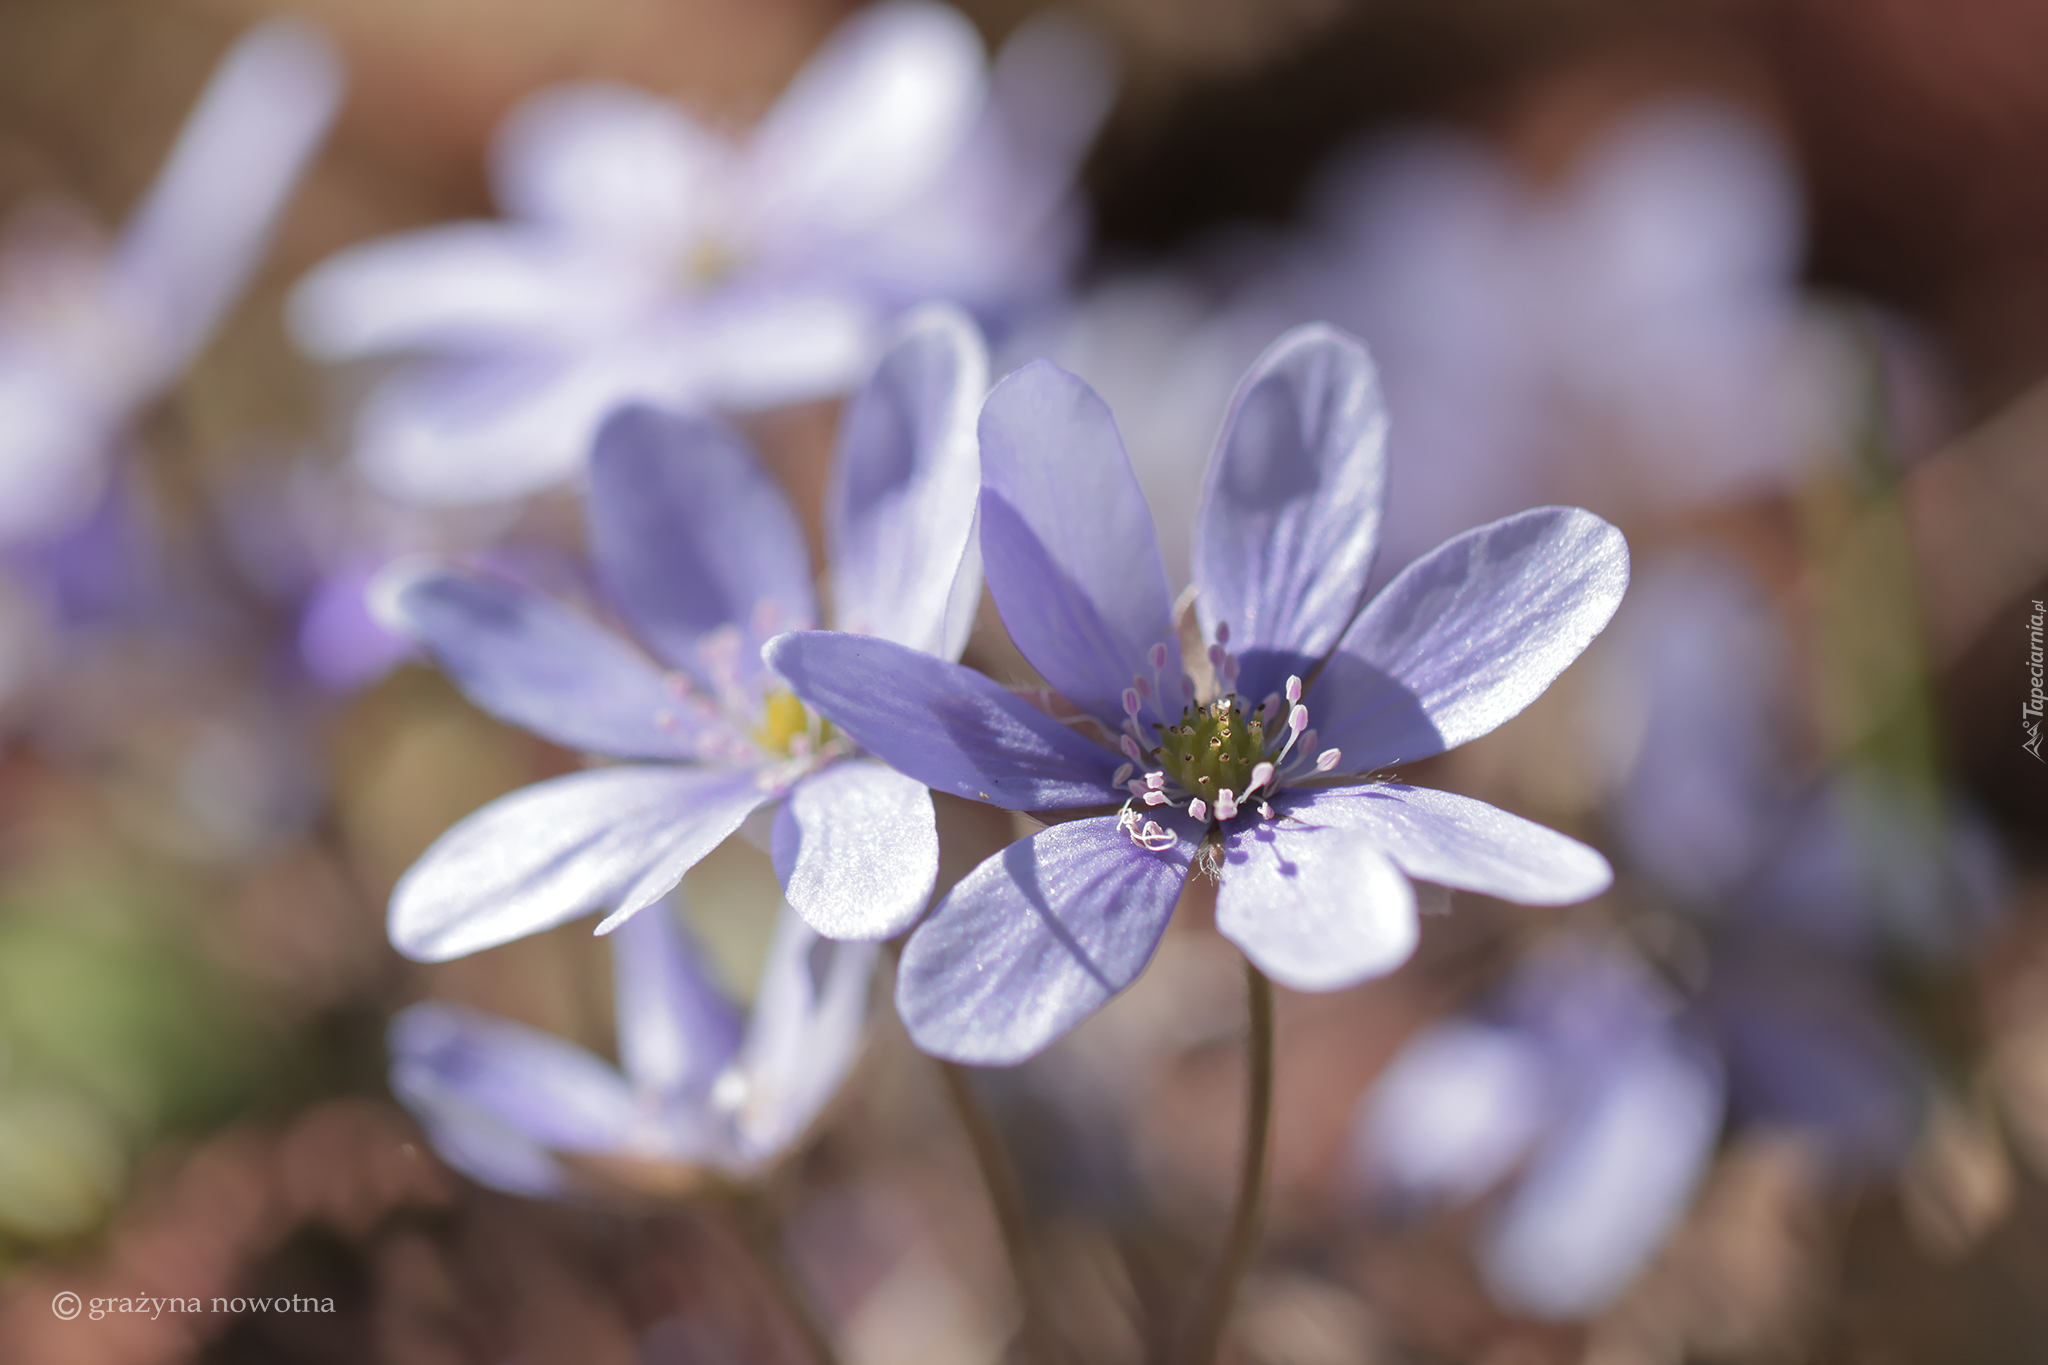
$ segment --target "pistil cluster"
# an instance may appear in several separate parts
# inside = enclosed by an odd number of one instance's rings
[[[1332,771],[1341,760],[1339,749],[1315,750],[1316,733],[1309,728],[1301,678],[1291,675],[1283,693],[1273,693],[1248,712],[1234,690],[1223,691],[1205,703],[1193,700],[1194,683],[1184,676],[1182,687],[1190,698],[1176,723],[1143,720],[1146,710],[1159,714],[1157,673],[1167,658],[1164,644],[1150,651],[1154,677],[1135,677],[1123,697],[1126,716],[1119,746],[1130,761],[1118,767],[1111,781],[1131,792],[1120,817],[1124,831],[1139,845],[1158,851],[1175,846],[1178,837],[1154,820],[1144,819],[1140,807],[1174,806],[1198,821],[1226,822],[1255,807],[1261,820],[1275,818],[1270,798],[1289,782]],[[1218,624],[1217,641],[1207,652],[1218,688],[1229,688],[1239,674],[1238,659],[1227,650],[1228,624]],[[1159,741],[1148,746],[1144,732],[1149,726]]]

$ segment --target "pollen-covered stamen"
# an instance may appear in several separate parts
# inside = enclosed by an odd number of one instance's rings
[[[1138,845],[1152,851],[1163,851],[1175,847],[1179,841],[1177,835],[1161,826],[1155,821],[1147,819],[1140,823],[1140,815],[1128,802],[1119,814],[1119,827]]]

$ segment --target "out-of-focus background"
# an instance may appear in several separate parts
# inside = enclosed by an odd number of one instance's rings
[[[2035,1362],[2048,1355],[2048,778],[2033,723],[2048,577],[2047,9],[2017,0],[1075,0],[1064,38],[996,71],[1023,110],[1110,103],[1053,163],[1061,230],[976,277],[997,371],[1048,354],[1094,383],[1116,411],[1179,582],[1203,462],[1237,376],[1289,324],[1326,318],[1368,341],[1391,412],[1392,495],[1378,582],[1451,533],[1532,504],[1585,504],[1630,534],[1636,585],[1611,631],[1524,717],[1403,777],[1476,795],[1596,843],[1617,865],[1615,889],[1587,906],[1540,911],[1458,894],[1396,975],[1330,996],[1282,996],[1273,1202],[1227,1352],[1244,1363]],[[510,211],[492,185],[494,130],[535,90],[594,77],[639,87],[740,138],[856,6],[822,0],[16,0],[0,9],[0,357],[1,460],[30,461],[41,415],[81,409],[76,507],[6,533],[0,599],[0,1359],[28,1362],[749,1362],[805,1359],[728,1192],[701,1172],[592,1162],[576,1199],[537,1202],[487,1190],[447,1166],[387,1086],[386,1023],[418,1000],[463,1003],[611,1052],[608,961],[583,922],[439,967],[404,962],[383,938],[390,887],[437,834],[487,800],[579,760],[487,718],[367,621],[360,588],[380,562],[417,549],[496,557],[544,586],[580,583],[574,491],[420,507],[364,473],[358,416],[393,360],[317,363],[287,330],[287,293],[320,261],[370,238]],[[1153,1360],[1220,1229],[1236,1159],[1243,1081],[1241,984],[1196,890],[1139,985],[1049,1054],[982,1086],[1022,1170],[1066,1346],[1079,1362]],[[752,1199],[854,1363],[959,1365],[1002,1360],[1018,1311],[967,1146],[880,989],[853,1082]],[[252,24],[284,13],[324,31],[346,77],[337,112],[217,328],[136,363],[81,286],[119,248],[217,62]],[[777,899],[765,856],[737,842],[690,876],[691,916],[731,984],[751,981]],[[829,393],[733,408],[813,528],[838,403]],[[52,1314],[61,1291],[92,1298],[311,1296],[321,1312]],[[266,152],[257,144],[216,155],[186,226],[247,216]],[[941,810],[951,878],[1015,831],[965,806]],[[961,8],[995,54],[1040,8],[973,0]],[[1001,676],[1019,663],[987,612],[968,657]],[[983,167],[962,163],[1001,204],[1026,171]],[[995,224],[968,216],[967,257]]]

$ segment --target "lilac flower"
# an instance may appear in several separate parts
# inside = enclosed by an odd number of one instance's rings
[[[781,630],[816,620],[812,572],[794,511],[737,436],[714,420],[627,406],[605,422],[592,457],[587,524],[598,580],[652,657],[606,626],[499,577],[444,568],[395,573],[380,588],[385,620],[428,648],[478,706],[564,746],[622,761],[531,786],[488,805],[445,833],[400,881],[391,898],[390,938],[403,953],[428,961],[457,957],[608,907],[603,934],[654,902],[758,808],[776,801],[773,854],[789,900],[814,928],[835,938],[882,939],[900,932],[923,910],[937,875],[937,843],[929,792],[856,751],[761,666],[760,643]],[[971,417],[986,386],[985,356],[971,322],[940,308],[915,319],[847,409],[825,510],[835,614],[841,626],[948,659],[959,655],[978,593]]]
[[[1324,180],[1317,218],[1289,264],[1251,288],[1247,302],[1294,318],[1331,317],[1365,337],[1382,365],[1390,410],[1411,455],[1392,475],[1386,558],[1389,572],[1447,535],[1540,500],[1580,502],[1607,516],[1663,515],[1755,495],[1799,478],[1851,428],[1845,351],[1797,289],[1803,229],[1796,174],[1774,133],[1741,107],[1694,97],[1647,102],[1601,131],[1557,178],[1538,187],[1490,146],[1439,129],[1411,132],[1339,159]]]
[[[1530,703],[1606,623],[1627,584],[1627,548],[1615,529],[1577,509],[1541,508],[1468,533],[1421,560],[1359,610],[1379,526],[1385,427],[1368,359],[1355,341],[1316,326],[1283,337],[1244,379],[1211,460],[1195,542],[1193,617],[1182,622],[1209,642],[1205,657],[1185,658],[1152,528],[1109,411],[1083,382],[1041,361],[998,384],[983,410],[981,532],[989,588],[1017,647],[1076,714],[1062,720],[974,672],[878,640],[798,632],[770,644],[767,659],[798,693],[873,753],[934,788],[1010,808],[1076,815],[986,861],[951,892],[905,946],[897,1003],[920,1047],[964,1062],[1007,1064],[1031,1056],[1131,982],[1149,958],[1193,866],[1219,873],[1217,927],[1273,978],[1300,989],[1331,990],[1391,969],[1410,953],[1416,933],[1412,878],[1538,903],[1580,900],[1608,884],[1605,861],[1576,842],[1467,798],[1370,777],[1388,765],[1429,756],[1489,731]]]
[[[1873,980],[1880,965],[1937,964],[1978,939],[2001,895],[2001,871],[1995,848],[1967,812],[1852,767],[1811,779],[1784,757],[1796,749],[1789,647],[1758,590],[1727,560],[1693,553],[1660,563],[1618,628],[1603,680],[1599,729],[1635,730],[1623,778],[1615,790],[1613,825],[1643,890],[1703,932],[1708,973],[1695,1007],[1722,1051],[1735,1121],[1801,1130],[1827,1150],[1830,1173],[1850,1179],[1896,1165],[1911,1145],[1932,1080]]]
[[[1619,942],[1567,937],[1525,958],[1481,1011],[1434,1025],[1409,1041],[1360,1104],[1354,1159],[1369,1188],[1383,1201],[1467,1201],[1504,1186],[1476,1232],[1476,1261],[1491,1292],[1505,1307],[1545,1318],[1575,1318],[1598,1311],[1624,1291],[1685,1212],[1713,1154],[1722,1123],[1725,1084],[1715,1051],[1684,1003]]]
[[[843,392],[871,365],[884,318],[934,297],[995,311],[1016,304],[1020,280],[1042,289],[1057,279],[1078,240],[1069,199],[1073,166],[1106,105],[1107,75],[1064,30],[1028,27],[990,79],[977,34],[954,10],[902,0],[864,10],[844,23],[748,137],[736,142],[666,101],[621,86],[582,83],[542,92],[515,110],[499,134],[492,177],[506,220],[445,226],[352,248],[319,268],[300,286],[291,309],[296,336],[310,353],[329,360],[398,353],[413,358],[373,391],[356,424],[355,458],[375,484],[405,500],[452,504],[523,496],[575,474],[604,415],[624,400],[728,410],[778,405]]]
[[[120,238],[108,248],[70,232],[44,233],[24,221],[0,251],[0,544],[61,533],[88,515],[102,490],[121,429],[137,409],[167,386],[199,352],[259,261],[273,223],[325,131],[341,95],[339,66],[325,42],[303,24],[281,21],[262,25],[241,40],[223,62],[186,123],[167,163]]]
[[[392,1089],[422,1123],[443,1158],[481,1183],[516,1194],[562,1197],[578,1189],[578,1177],[562,1156],[688,1165],[735,1177],[751,1176],[799,1141],[834,1094],[856,1057],[877,948],[820,938],[786,907],[778,920],[751,1014],[743,1019],[717,986],[667,908],[658,906],[627,923],[613,938],[618,1066],[540,1030],[443,1003],[426,1002],[403,1011],[389,1026]]]

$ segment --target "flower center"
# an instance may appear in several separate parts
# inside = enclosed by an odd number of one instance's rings
[[[1234,691],[1226,691],[1209,702],[1185,704],[1178,723],[1149,722],[1160,743],[1148,749],[1144,743],[1145,711],[1159,712],[1157,678],[1138,677],[1124,693],[1125,720],[1120,742],[1128,761],[1117,769],[1111,781],[1131,792],[1121,815],[1121,826],[1133,841],[1155,851],[1174,847],[1179,837],[1153,820],[1143,819],[1141,807],[1174,806],[1200,822],[1235,820],[1243,809],[1255,808],[1262,819],[1275,818],[1270,798],[1287,784],[1332,771],[1342,759],[1336,748],[1316,752],[1300,677],[1289,677],[1283,694],[1276,693],[1248,710]],[[1219,624],[1217,641],[1208,651],[1217,685],[1226,687],[1238,677],[1237,659],[1227,651],[1228,626]],[[1155,675],[1165,662],[1166,648],[1157,644],[1149,656]]]
[[[695,238],[681,255],[678,270],[682,283],[692,290],[709,288],[722,283],[736,273],[740,263],[739,255],[719,237],[707,234]]]
[[[1163,742],[1146,755],[1179,789],[1213,800],[1219,791],[1243,789],[1249,782],[1256,764],[1266,757],[1264,723],[1257,714],[1246,717],[1234,692],[1204,706],[1185,706],[1179,724],[1170,726],[1153,725]]]
[[[802,758],[822,748],[833,737],[830,723],[817,716],[792,693],[784,689],[775,689],[764,698],[761,723],[750,731],[750,736],[764,752],[775,758]]]

